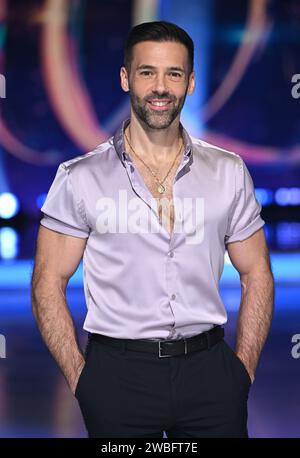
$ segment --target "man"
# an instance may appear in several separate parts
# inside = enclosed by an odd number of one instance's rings
[[[179,121],[186,96],[193,93],[195,82],[193,67],[194,44],[186,31],[166,21],[139,24],[131,30],[126,44],[124,65],[120,73],[122,89],[130,94],[131,114],[114,135],[90,153],[65,162],[60,165],[42,210],[44,214],[39,231],[32,283],[32,306],[42,335],[80,405],[89,437],[162,437],[165,430],[168,437],[247,437],[247,397],[271,322],[273,303],[273,280],[260,212],[261,207],[255,198],[252,179],[241,157],[190,136]],[[235,353],[223,339],[226,311],[219,294],[218,283],[223,269],[225,248],[240,276],[242,291]],[[88,312],[83,326],[89,336],[85,359],[80,349],[65,295],[68,281],[84,257],[84,285]]]

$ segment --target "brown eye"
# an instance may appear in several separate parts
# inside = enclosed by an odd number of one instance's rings
[[[170,72],[169,74],[170,78],[174,81],[177,81],[182,79],[182,74],[178,72]]]
[[[150,71],[143,71],[142,70],[141,75],[146,76],[148,76],[153,73]]]

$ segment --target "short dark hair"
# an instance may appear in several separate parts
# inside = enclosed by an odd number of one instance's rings
[[[170,41],[181,43],[185,46],[188,52],[189,66],[189,74],[194,70],[194,45],[193,41],[186,31],[176,25],[176,24],[164,21],[155,21],[151,22],[147,22],[139,24],[132,28],[126,40],[124,51],[124,65],[129,74],[132,58],[133,46],[140,42],[147,41],[165,42]]]

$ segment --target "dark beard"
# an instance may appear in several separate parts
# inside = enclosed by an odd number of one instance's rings
[[[145,123],[148,128],[158,130],[165,129],[169,127],[177,116],[179,115],[184,105],[188,89],[186,89],[184,96],[179,99],[175,99],[166,93],[162,94],[153,93],[151,96],[160,99],[167,98],[172,101],[172,107],[168,110],[160,112],[155,112],[151,110],[149,106],[147,106],[147,101],[150,97],[149,95],[146,99],[142,99],[137,96],[131,91],[129,92],[131,104],[132,108],[138,119]]]

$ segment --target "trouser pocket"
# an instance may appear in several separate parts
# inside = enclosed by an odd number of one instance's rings
[[[224,347],[227,354],[229,358],[232,363],[233,369],[233,371],[236,377],[236,380],[240,383],[248,390],[252,384],[252,382],[249,374],[245,366],[241,360],[237,355],[234,350],[230,347],[228,343],[224,340]]]
[[[91,350],[91,342],[89,338],[87,343],[84,354],[85,358],[85,363],[82,369],[78,379],[75,391],[75,394],[74,394],[77,399],[80,395],[81,387],[84,382],[89,363]]]

